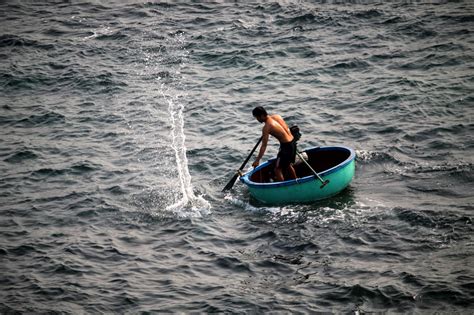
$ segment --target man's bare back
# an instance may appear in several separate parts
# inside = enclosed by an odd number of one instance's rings
[[[267,129],[269,134],[273,136],[281,143],[287,143],[293,141],[293,136],[290,131],[287,125],[283,119],[280,115],[275,114],[273,115],[268,115],[268,119],[265,122],[265,126],[263,127],[263,131],[265,134],[265,129]]]

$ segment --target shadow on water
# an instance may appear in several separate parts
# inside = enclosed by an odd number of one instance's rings
[[[335,196],[325,199],[309,203],[299,204],[298,203],[292,204],[280,205],[277,207],[284,208],[291,208],[296,211],[303,212],[317,211],[323,208],[329,208],[337,210],[341,210],[349,208],[355,204],[355,195],[353,190],[349,187],[348,187]],[[249,205],[256,208],[260,208],[264,211],[269,205],[261,202],[250,196],[247,191],[246,195],[249,199]]]

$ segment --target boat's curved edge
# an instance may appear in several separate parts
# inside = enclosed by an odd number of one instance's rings
[[[248,186],[248,189],[252,197],[266,205],[296,204],[307,203],[329,198],[338,194],[345,189],[349,185],[353,178],[355,170],[355,160],[353,160],[348,164],[343,167],[343,168],[324,177],[323,180],[327,180],[331,182],[326,186],[320,188],[320,182],[313,178],[311,181],[295,185],[275,187],[272,189],[264,189],[266,188]]]
[[[284,186],[289,186],[303,183],[314,180],[315,175],[311,175],[293,180],[284,181],[280,182],[268,183],[257,183],[250,180],[250,177],[256,172],[265,167],[274,161],[276,159],[272,159],[260,165],[256,168],[244,174],[239,180],[246,185],[252,187],[265,189],[266,188],[274,188]],[[316,150],[327,151],[327,150],[340,149],[349,150],[350,155],[347,159],[335,166],[322,172],[318,173],[319,176],[323,177],[335,172],[344,167],[353,161],[356,157],[355,150],[349,147],[341,145],[336,146],[313,147],[305,150],[302,152],[307,152]]]

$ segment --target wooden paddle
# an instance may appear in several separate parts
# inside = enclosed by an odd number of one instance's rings
[[[222,191],[226,191],[231,189],[240,175],[241,173],[241,172],[251,157],[258,146],[262,140],[263,137],[260,137],[260,138],[248,156],[243,163],[239,169],[232,178],[223,189]]]
[[[330,182],[329,181],[329,180],[324,181],[319,175],[311,166],[298,151],[296,153],[300,158],[309,168],[320,181],[321,181],[322,185],[320,186],[320,190],[321,189]]]

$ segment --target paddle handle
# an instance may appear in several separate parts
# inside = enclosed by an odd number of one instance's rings
[[[324,181],[319,175],[311,166],[298,151],[296,153],[300,158],[309,168],[320,181],[321,181],[322,185],[320,188],[322,188],[327,184],[329,183],[329,180]]]
[[[246,164],[247,164],[249,160],[252,156],[254,152],[262,140],[263,138],[263,136],[261,136],[256,144],[253,148],[252,150],[245,160],[242,164],[240,168],[239,167],[239,171],[242,171]]]
[[[231,189],[237,180],[240,175],[241,172],[251,157],[263,138],[263,136],[262,135],[250,153],[242,164],[238,171],[236,172],[232,178],[223,189],[222,191],[226,191]]]

